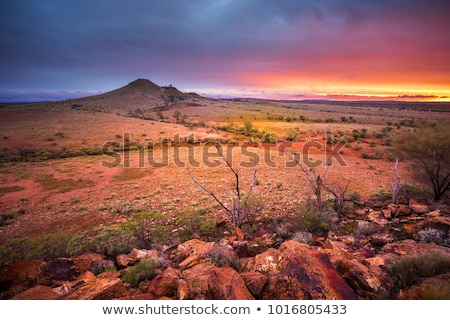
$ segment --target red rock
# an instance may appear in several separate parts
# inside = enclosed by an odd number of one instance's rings
[[[150,281],[147,292],[157,298],[166,297],[175,297],[178,289],[179,283],[180,278],[181,280],[181,273],[179,270],[169,267],[160,275],[156,276],[155,278]]]
[[[241,277],[242,277],[247,287],[251,293],[254,297],[260,297],[260,296],[265,285],[267,281],[268,277],[258,272],[244,272],[246,273],[241,273]]]
[[[44,262],[41,258],[36,260],[25,260],[9,262],[4,266],[0,270],[0,291],[3,292],[7,291],[10,296],[14,295],[17,292],[23,291],[28,289],[32,287],[35,283],[41,271],[40,268]]]
[[[249,291],[239,273],[230,267],[217,267],[209,263],[202,263],[182,272],[182,276],[186,283],[189,290],[188,297],[195,299],[229,300],[249,300],[254,298]]]
[[[93,281],[91,281],[62,297],[63,300],[109,300],[119,298],[123,298],[127,296],[127,291],[124,285],[120,279],[97,278]]]
[[[59,296],[57,293],[52,290],[52,288],[46,286],[38,285],[23,292],[13,297],[12,300],[54,300],[58,298]]]
[[[289,277],[297,279],[300,284],[306,299],[346,300],[358,298],[356,294],[343,278],[332,265],[329,258],[325,253],[311,249],[312,248],[307,245],[291,240],[283,243],[280,247],[280,253],[282,257],[281,266],[281,273]]]
[[[269,277],[265,286],[261,294],[261,300],[303,300],[305,297],[303,289],[301,284],[298,279],[281,274],[274,274]]]

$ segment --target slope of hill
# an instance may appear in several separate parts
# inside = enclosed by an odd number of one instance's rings
[[[180,91],[175,87],[171,86],[160,86],[146,79],[138,79],[122,87],[103,94],[77,99],[69,100],[64,103],[69,104],[75,109],[115,113],[127,115],[127,114],[136,113],[142,114],[151,111],[167,109],[174,105],[181,104],[195,104],[207,99],[195,93],[184,93]]]

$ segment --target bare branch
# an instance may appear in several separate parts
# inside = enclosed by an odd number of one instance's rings
[[[232,211],[220,201],[216,195],[205,187],[197,180],[188,167],[187,169],[189,174],[194,182],[204,191],[214,198],[215,201],[223,208],[228,212],[231,213]]]
[[[398,165],[398,158],[397,156],[396,161],[394,167],[390,168],[395,171],[397,178],[397,180],[396,181],[391,183],[391,184],[393,191],[393,203],[397,203],[397,199],[402,187],[401,183],[401,179],[399,171],[397,167]]]

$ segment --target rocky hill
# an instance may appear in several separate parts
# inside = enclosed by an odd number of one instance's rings
[[[186,104],[191,105],[208,99],[194,93],[184,93],[180,91],[175,87],[171,86],[160,86],[146,79],[138,79],[122,87],[103,94],[67,101],[64,104],[71,104],[74,109],[89,110],[122,114],[138,113],[141,115],[146,112],[158,110],[164,110],[169,108],[174,105],[181,104]]]

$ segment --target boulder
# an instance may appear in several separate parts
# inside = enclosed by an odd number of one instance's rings
[[[247,288],[244,281],[238,272],[230,267],[217,267],[210,263],[202,263],[182,272],[182,278],[186,281],[189,292],[186,296],[195,299],[230,300],[250,300],[254,298]]]
[[[123,254],[116,256],[116,260],[118,264],[119,265],[123,267],[134,265],[138,262],[143,259],[151,259],[156,260],[159,256],[159,255],[158,251],[154,250],[138,249],[134,248],[129,254]]]
[[[397,211],[395,212],[394,217],[402,217],[411,215],[412,211],[410,207],[408,205],[400,204],[399,203]]]
[[[170,258],[176,262],[180,262],[187,258],[192,256],[196,256],[200,258],[204,258],[207,254],[214,246],[214,242],[207,243],[196,239],[192,239],[185,242],[181,244],[173,251]]]
[[[307,245],[292,240],[283,243],[279,250],[282,258],[281,263],[281,274],[297,280],[300,284],[306,299],[346,300],[358,298],[356,294],[330,262],[329,258],[325,253],[313,249]]]
[[[39,278],[38,283],[43,285],[52,286],[60,285],[64,282],[72,281],[76,279],[81,273],[73,259],[61,258],[43,264]]]
[[[110,300],[114,299],[123,298],[127,296],[127,291],[124,285],[120,279],[114,278],[96,278],[95,280],[88,282],[84,284],[72,291],[62,297],[63,300]]]
[[[175,298],[178,288],[180,284],[181,275],[181,271],[173,268],[169,267],[161,274],[157,276],[153,279],[149,283],[147,292],[157,298],[168,297]]]
[[[272,274],[267,280],[266,284],[263,289],[260,295],[262,300],[304,300],[305,296],[302,286],[298,279],[281,274]]]
[[[243,272],[245,273],[241,273],[241,278],[242,277],[247,287],[251,293],[254,297],[259,298],[266,283],[268,278],[267,276],[258,272]]]
[[[409,206],[412,211],[413,212],[417,214],[423,214],[427,213],[431,211],[428,205],[424,204],[419,201],[418,201],[415,199],[410,199],[409,204]]]
[[[54,300],[56,299],[60,296],[49,287],[40,285],[38,285],[25,291],[13,297],[12,296],[12,300]]]
[[[264,252],[255,256],[255,257],[245,259],[241,259],[241,267],[243,271],[252,272],[258,272],[262,273],[267,274],[271,272],[279,272],[279,265],[281,258],[279,250],[271,248]]]
[[[27,260],[15,261],[9,262],[0,269],[0,292],[6,292],[6,296],[13,296],[15,293],[24,291],[32,287],[36,282],[39,275],[41,271],[41,267],[44,262],[41,258],[36,260]]]

